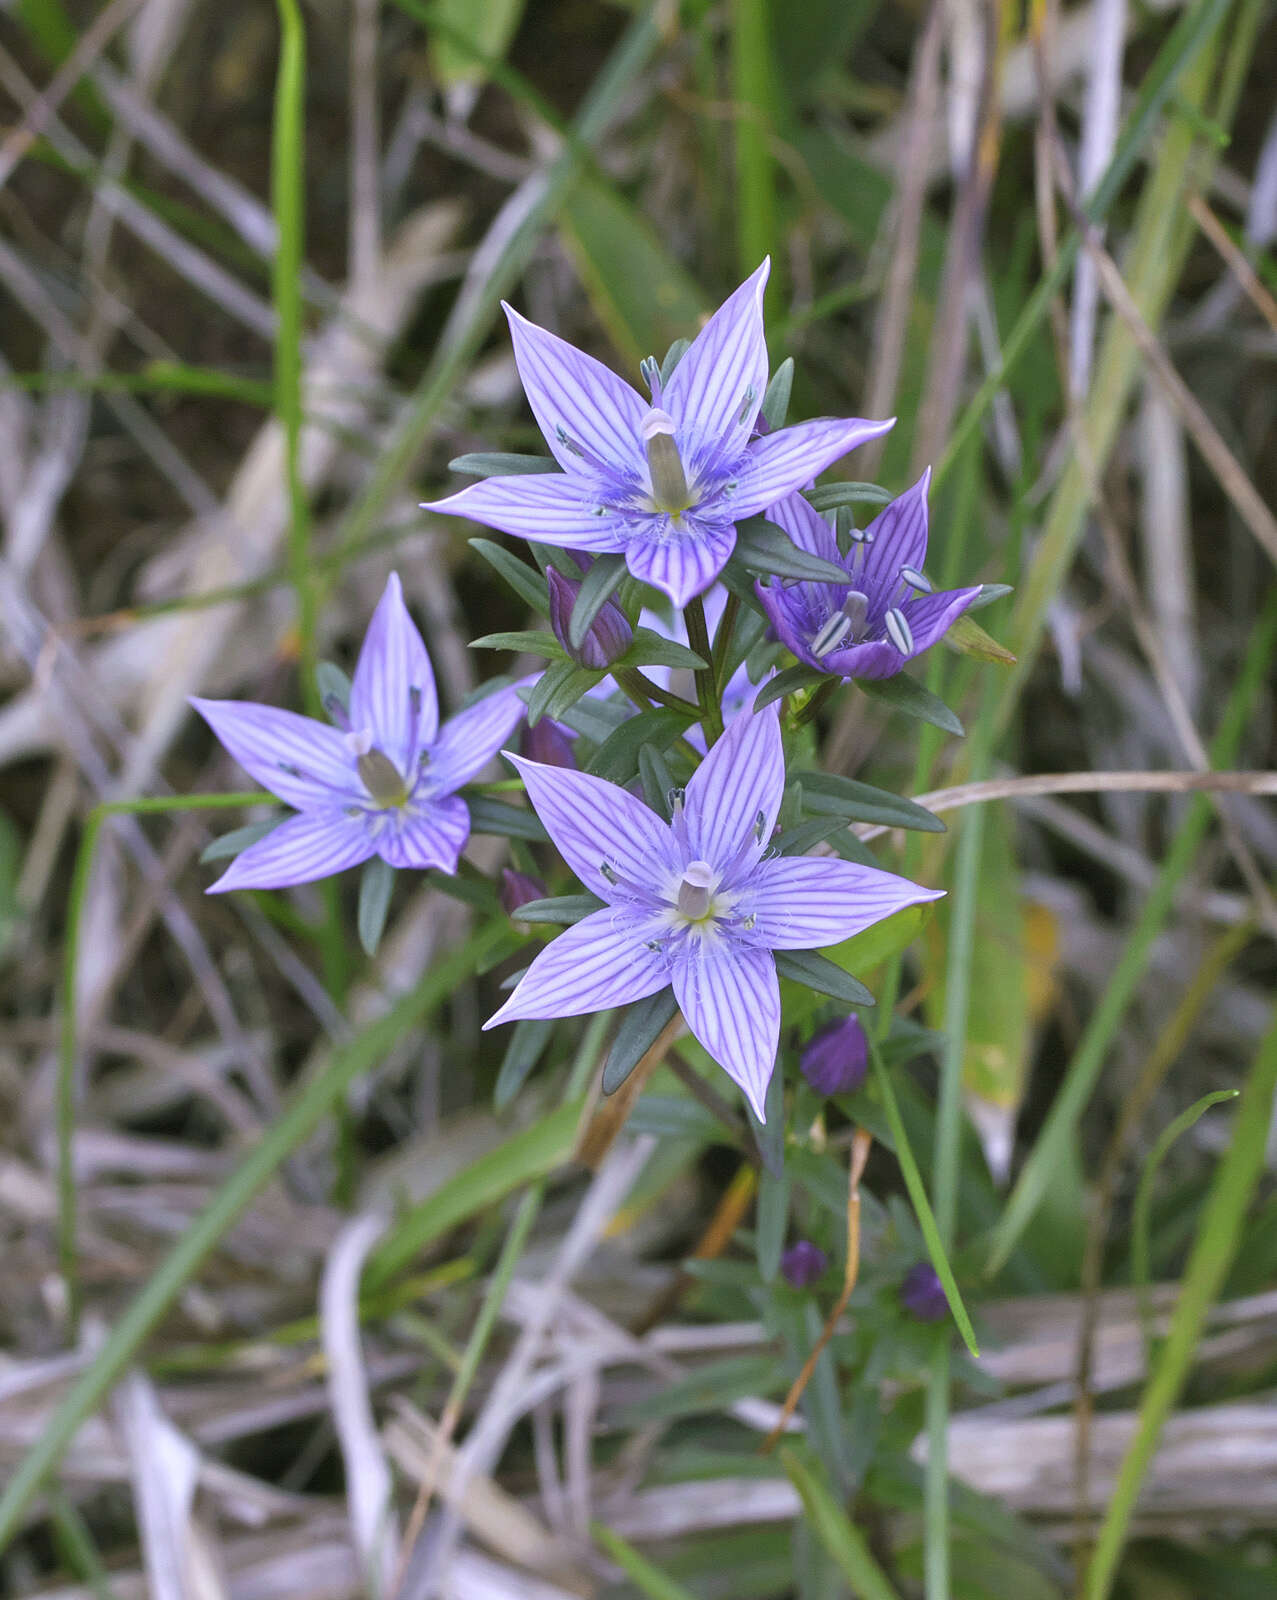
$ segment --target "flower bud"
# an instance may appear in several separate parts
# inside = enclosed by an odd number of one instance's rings
[[[633,630],[621,609],[611,599],[603,604],[579,648],[572,645],[569,638],[570,619],[581,585],[563,576],[552,566],[546,570],[549,593],[549,617],[555,637],[572,660],[587,668],[598,670],[608,667],[629,649],[633,641]]]
[[[828,1024],[816,1032],[803,1050],[800,1061],[801,1070],[809,1085],[820,1094],[833,1095],[852,1091],[860,1087],[866,1077],[868,1060],[868,1044],[862,1025],[854,1013],[844,1019]]]
[[[520,746],[521,754],[526,758],[546,765],[576,770],[578,766],[575,756],[572,739],[562,725],[544,716],[533,726],[525,726],[521,735]]]
[[[520,924],[517,915],[519,908],[531,902],[546,897],[547,889],[543,882],[537,878],[510,868],[504,868],[502,874],[502,884],[500,892],[501,903],[507,914],[517,926],[526,928],[527,924]]]
[[[791,1288],[798,1290],[808,1288],[824,1274],[828,1266],[828,1258],[825,1252],[809,1240],[799,1240],[782,1254],[780,1265],[781,1273]]]
[[[938,1275],[929,1262],[920,1262],[909,1271],[901,1285],[900,1298],[906,1310],[920,1322],[938,1322],[949,1314],[948,1300]]]

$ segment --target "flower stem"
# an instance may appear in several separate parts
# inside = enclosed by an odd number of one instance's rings
[[[613,676],[620,687],[642,710],[648,709],[648,703],[657,704],[685,713],[700,720],[702,715],[701,707],[654,683],[636,668],[614,669]]]
[[[705,732],[707,748],[712,746],[723,732],[721,705],[716,693],[716,674],[709,640],[707,623],[701,598],[697,596],[689,602],[684,613],[689,646],[694,653],[710,664],[695,674],[701,721]]]
[[[729,591],[728,598],[717,629],[713,645],[712,662],[714,677],[716,702],[721,706],[727,678],[726,664],[741,604],[739,597],[736,593]]]

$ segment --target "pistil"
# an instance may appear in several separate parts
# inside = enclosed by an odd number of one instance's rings
[[[701,860],[694,860],[686,866],[677,894],[677,911],[691,921],[700,921],[706,918],[710,910],[715,873],[711,864]]]
[[[653,408],[644,419],[640,431],[644,442],[652,488],[654,508],[676,516],[689,508],[691,499],[684,469],[674,436],[676,424],[667,413]]]
[[[358,775],[375,804],[381,809],[404,806],[408,798],[407,787],[403,776],[385,753],[378,748],[373,747],[360,754],[356,763]]]

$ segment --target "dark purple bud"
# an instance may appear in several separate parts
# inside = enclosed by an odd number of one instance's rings
[[[546,569],[549,592],[549,614],[552,629],[558,641],[572,660],[585,667],[598,670],[608,667],[629,649],[633,641],[633,630],[620,608],[609,599],[600,609],[579,649],[569,642],[569,623],[581,585],[564,577],[551,566]]]
[[[950,1313],[947,1297],[938,1275],[929,1262],[920,1262],[910,1270],[903,1281],[900,1291],[901,1300],[906,1310],[918,1320],[926,1322],[938,1322]]]
[[[801,1239],[784,1252],[781,1258],[781,1273],[790,1287],[799,1290],[807,1288],[817,1281],[827,1270],[828,1260],[827,1254],[811,1241]]]
[[[520,743],[521,754],[528,759],[547,765],[573,770],[577,769],[578,764],[575,757],[572,738],[562,725],[544,716],[533,726],[524,726]]]
[[[859,1088],[867,1075],[868,1045],[862,1025],[854,1013],[844,1019],[831,1023],[818,1030],[803,1050],[800,1062],[801,1071],[812,1088],[821,1094],[831,1095],[849,1092]]]
[[[517,922],[516,914],[521,906],[546,897],[547,889],[543,882],[537,878],[510,868],[504,868],[502,874],[501,903],[508,916]]]

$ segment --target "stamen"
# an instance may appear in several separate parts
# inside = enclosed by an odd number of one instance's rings
[[[909,586],[922,593],[929,594],[934,592],[934,587],[930,580],[922,573],[913,567],[907,565],[900,568],[900,578]]]
[[[867,530],[858,529],[854,526],[849,529],[851,542],[858,544],[866,544],[872,542]]]
[[[887,638],[902,655],[910,655],[913,650],[913,637],[907,620],[903,612],[898,608],[893,607],[887,611],[884,621]]]
[[[819,659],[834,651],[852,629],[851,619],[840,612],[835,612],[825,623],[813,638],[811,644],[812,653]]]
[[[406,803],[408,796],[407,787],[403,776],[384,752],[374,747],[359,756],[357,763],[357,772],[367,791],[379,808],[400,807]]]
[[[760,845],[763,841],[766,827],[766,815],[761,809],[756,815],[754,826],[754,835],[756,840]]]
[[[660,940],[655,938],[650,940],[644,941],[646,948],[650,951],[658,953],[662,950],[663,946]]]
[[[853,639],[858,642],[863,635],[867,619],[869,606],[868,596],[861,591],[851,590],[845,598],[841,610],[850,622]]]
[[[574,454],[583,457],[585,453],[581,446],[568,435],[563,425],[560,423],[555,426],[555,433],[559,443]]]
[[[333,723],[342,731],[348,733],[350,729],[350,722],[346,707],[338,695],[334,693],[329,693],[323,697],[323,709]]]
[[[751,931],[755,928],[757,920],[756,913],[752,912],[742,919],[741,927],[747,931]]]
[[[421,687],[413,684],[409,689],[410,716],[415,722],[418,718],[421,710],[423,695]]]
[[[715,873],[710,864],[699,860],[688,863],[678,890],[677,911],[690,920],[699,921],[706,917],[710,909]]]
[[[648,355],[640,364],[640,372],[651,393],[654,402],[659,402],[661,391],[660,364],[655,357]]]
[[[675,423],[666,412],[653,408],[646,415],[640,429],[646,452],[655,508],[676,516],[690,507],[691,499],[684,469],[674,437]]]
[[[605,860],[600,863],[599,871],[608,883],[615,886],[619,881],[618,875],[610,863]]]
[[[737,424],[743,424],[755,401],[755,392],[752,385],[747,388],[737,416]]]

